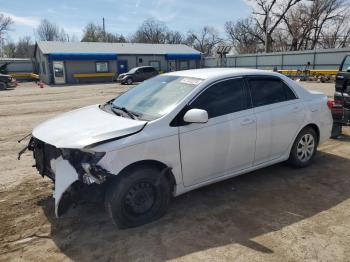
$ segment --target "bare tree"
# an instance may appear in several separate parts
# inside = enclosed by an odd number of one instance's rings
[[[334,18],[331,25],[330,25],[321,32],[319,41],[321,46],[324,48],[343,48],[347,46],[349,42],[350,38],[350,19],[346,11],[346,14],[335,19]]]
[[[273,49],[273,40],[272,36],[277,27],[279,26],[283,19],[283,18],[292,7],[303,0],[286,0],[282,1],[272,0],[249,0],[250,3],[253,4],[254,9],[253,13],[256,24],[259,28],[259,32],[265,32],[265,36],[264,43],[266,52],[271,52]],[[257,37],[259,35],[253,34]]]
[[[12,58],[16,57],[16,44],[13,42],[10,42],[6,43],[3,47],[3,56],[5,57]]]
[[[180,44],[184,43],[184,38],[183,34],[177,31],[168,31],[166,34],[165,38],[165,42],[168,44]]]
[[[3,15],[5,14],[0,13],[0,39],[2,39],[5,33],[9,31],[10,30],[10,26],[13,24],[13,20],[8,16]]]
[[[348,4],[346,0],[314,0],[311,8],[312,12],[311,13],[314,23],[314,28],[312,36],[311,44],[310,49],[316,48],[323,30],[327,25],[328,22],[332,23],[333,21],[338,19],[342,17],[344,5],[347,3]]]
[[[212,55],[214,47],[218,44],[223,42],[223,40],[219,35],[218,31],[215,28],[207,26],[205,26],[198,32],[189,31],[186,42],[194,48],[201,52],[205,56],[207,56]]]
[[[142,23],[142,24],[138,29],[132,38],[132,42],[141,43],[145,43],[162,44],[166,43],[167,34],[169,30],[165,23],[151,18],[146,20]]]
[[[15,53],[15,57],[22,58],[29,58],[33,57],[34,53],[34,44],[30,36],[26,36],[21,38],[20,38],[16,46]]]
[[[230,41],[235,48],[236,52],[241,53],[254,53],[262,51],[262,45],[264,41],[263,38],[263,32],[257,27],[252,18],[246,18],[236,21],[238,22],[229,21],[225,23],[225,31]]]
[[[59,28],[56,24],[52,23],[46,19],[43,19],[40,23],[36,30],[36,33],[39,40],[44,41],[55,41],[59,40],[60,36],[60,32]]]
[[[119,42],[123,43],[127,42],[127,39],[121,34],[115,34],[107,32],[103,30],[102,26],[91,23],[90,23],[84,28],[83,33],[84,33],[83,37],[81,41],[84,42]]]

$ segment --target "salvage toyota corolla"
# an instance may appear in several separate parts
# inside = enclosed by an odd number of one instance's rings
[[[201,69],[168,73],[153,78],[133,88],[105,104],[89,106],[63,114],[45,122],[34,129],[28,147],[32,152],[40,175],[50,177],[54,182],[55,211],[57,216],[61,215],[65,209],[62,204],[62,199],[67,199],[82,188],[100,185],[105,189],[104,195],[107,212],[115,223],[121,228],[133,227],[153,221],[163,215],[168,207],[170,198],[209,184],[287,160],[291,164],[297,167],[304,167],[310,164],[316,152],[318,145],[330,137],[332,125],[332,116],[327,104],[327,97],[321,93],[309,92],[290,79],[277,73],[246,69]]]

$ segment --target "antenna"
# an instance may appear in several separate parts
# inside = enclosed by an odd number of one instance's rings
[[[103,17],[102,21],[103,19],[103,35],[104,41],[106,41],[106,37],[105,24],[105,18]]]

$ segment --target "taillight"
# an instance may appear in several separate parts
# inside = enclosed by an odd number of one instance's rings
[[[329,108],[331,111],[334,106],[334,101],[332,100],[328,100],[327,103],[328,108]]]
[[[334,105],[332,106],[343,106],[343,102],[344,104],[343,100],[339,99],[335,99],[334,101]]]

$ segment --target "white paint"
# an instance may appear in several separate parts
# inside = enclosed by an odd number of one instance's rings
[[[78,180],[78,175],[75,169],[70,164],[67,160],[65,160],[61,157],[60,157],[50,163],[52,163],[52,168],[54,171],[56,176],[55,177],[55,189],[54,193],[55,203],[55,214],[57,218],[58,216],[58,206],[63,194],[71,185],[73,183]]]

